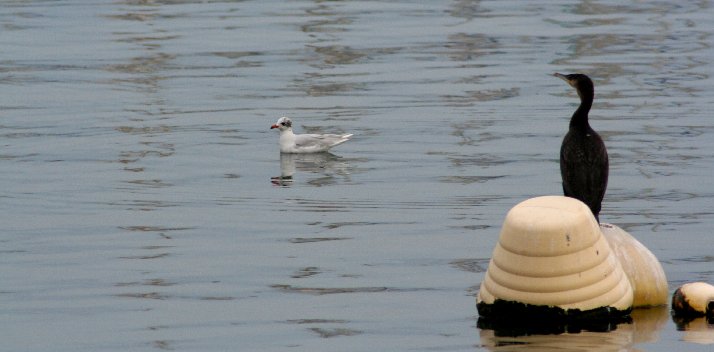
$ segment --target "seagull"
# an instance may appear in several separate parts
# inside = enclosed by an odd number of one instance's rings
[[[279,129],[280,133],[280,149],[281,153],[311,153],[324,152],[333,147],[348,141],[353,134],[294,134],[292,128],[292,121],[286,117],[281,117],[275,124],[271,126],[271,129]]]

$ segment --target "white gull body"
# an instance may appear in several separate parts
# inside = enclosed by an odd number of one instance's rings
[[[294,134],[292,127],[292,121],[286,117],[281,117],[275,124],[271,126],[271,129],[279,129],[280,133],[280,138],[279,140],[281,153],[309,153],[326,152],[331,148],[347,141],[354,134]]]

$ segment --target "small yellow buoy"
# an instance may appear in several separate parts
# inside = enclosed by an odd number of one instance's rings
[[[672,309],[675,316],[706,316],[714,319],[714,287],[710,284],[702,282],[694,282],[685,284],[676,289],[672,298]]]

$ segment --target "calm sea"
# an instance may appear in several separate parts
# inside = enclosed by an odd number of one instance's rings
[[[590,123],[605,139],[610,155],[610,180],[600,219],[621,226],[645,244],[662,261],[672,292],[680,283],[714,280],[714,129],[712,119],[714,7],[710,1],[427,1],[8,0],[0,6],[0,351],[436,351],[593,350],[702,351],[714,342],[714,328],[701,321],[678,327],[665,308],[636,313],[634,321],[609,331],[508,338],[478,327],[475,297],[507,211],[518,202],[536,196],[561,193],[558,157],[560,144],[578,100],[574,90],[551,74],[581,72],[592,76],[597,90]],[[277,132],[268,128],[281,116],[292,117],[297,132],[349,132],[356,137],[327,154],[280,158]],[[272,179],[287,171],[294,172],[292,181]]]

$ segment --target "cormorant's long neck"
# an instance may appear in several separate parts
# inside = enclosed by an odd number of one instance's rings
[[[585,128],[589,127],[588,118],[588,114],[592,106],[594,93],[589,91],[583,92],[578,91],[579,95],[581,99],[581,103],[577,110],[573,114],[570,121],[570,127]]]

